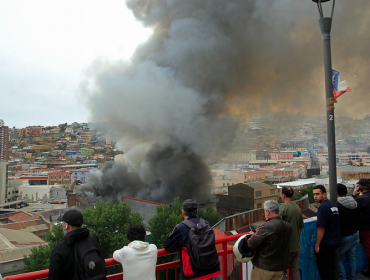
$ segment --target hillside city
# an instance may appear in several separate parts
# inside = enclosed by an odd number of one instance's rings
[[[20,128],[6,126],[6,120],[0,120],[0,208],[0,249],[1,253],[0,266],[3,275],[19,274],[24,266],[22,255],[30,255],[32,246],[46,244],[45,236],[57,218],[70,208],[85,209],[93,208],[98,199],[93,194],[78,188],[87,184],[90,176],[101,169],[104,164],[111,161],[126,162],[125,153],[117,148],[118,134],[114,132],[101,132],[91,123],[65,123],[53,126],[31,126]],[[260,211],[264,201],[271,199],[279,201],[280,195],[278,189],[285,185],[293,187],[297,198],[306,201],[301,212],[308,218],[314,216],[317,206],[299,193],[310,185],[323,184],[329,192],[328,175],[328,157],[325,118],[284,113],[273,113],[267,117],[239,118],[239,128],[228,150],[216,149],[205,158],[211,173],[212,207],[226,220],[250,211]],[[352,189],[360,178],[370,178],[370,118],[368,114],[364,119],[338,118],[336,126],[337,175],[340,182]],[[122,195],[122,201],[131,207],[132,211],[140,213],[144,224],[148,226],[148,220],[154,216],[161,201],[147,201]],[[251,221],[239,221],[237,228],[225,227],[220,229],[226,232],[234,230],[241,232]]]

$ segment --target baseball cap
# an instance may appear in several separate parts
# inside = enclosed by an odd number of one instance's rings
[[[188,199],[183,202],[182,208],[184,211],[185,212],[189,213],[193,212],[197,210],[197,203],[191,199]]]
[[[81,212],[77,210],[68,210],[63,216],[59,216],[57,220],[59,221],[63,221],[68,224],[72,226],[81,226],[83,223],[83,217]]]
[[[359,180],[356,184],[358,184],[362,186],[365,186],[369,184],[369,182],[370,184],[369,179],[367,179],[363,178]]]

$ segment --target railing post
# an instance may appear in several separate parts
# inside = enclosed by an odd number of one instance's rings
[[[223,242],[222,245],[223,254],[222,257],[222,278],[223,280],[227,280],[227,242]]]

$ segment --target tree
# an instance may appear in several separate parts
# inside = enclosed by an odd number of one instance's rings
[[[267,184],[272,185],[272,182],[271,181],[266,179],[266,181],[265,179],[263,183]]]
[[[58,127],[60,127],[60,131],[61,133],[65,131],[67,126],[67,123],[63,123],[65,124],[62,124]]]
[[[24,266],[23,272],[31,272],[41,270],[48,269],[51,252],[56,245],[63,241],[64,237],[63,231],[61,223],[52,226],[51,232],[46,232],[45,239],[50,243],[47,245],[40,245],[39,247],[35,247],[31,249],[31,255],[27,256],[24,256],[25,268]]]
[[[182,203],[179,197],[176,197],[172,206],[164,205],[157,207],[157,211],[155,215],[148,221],[150,231],[152,235],[152,240],[155,245],[159,248],[163,248],[163,244],[164,240],[168,237],[175,227],[176,225],[180,223],[183,219],[181,212],[182,208]]]
[[[298,193],[299,194],[296,194],[293,196],[293,200],[298,200],[302,198],[302,194]]]
[[[315,201],[313,195],[313,185],[311,185],[305,188],[301,188],[299,193],[294,196],[293,199],[293,200],[297,200],[301,198],[307,194],[309,199],[309,203],[314,203]]]
[[[65,151],[67,147],[67,143],[61,143],[63,144],[59,144],[58,147],[59,149],[64,151],[64,149]]]
[[[204,207],[206,208],[199,209],[198,216],[198,217],[208,221],[210,224],[212,226],[219,222],[221,218],[219,213],[215,210],[212,204],[208,204]]]
[[[111,258],[114,251],[128,244],[128,241],[126,237],[126,230],[129,225],[136,224],[142,224],[143,218],[137,213],[132,213],[130,208],[126,203],[122,202],[118,204],[114,204],[112,201],[104,202],[100,200],[95,204],[95,208],[90,208],[82,212],[84,219],[84,226],[89,229],[91,233],[97,235],[101,246],[102,253],[104,258]]]
[[[31,251],[31,255],[27,257],[25,255],[24,258],[25,266],[22,271],[23,272],[25,273],[30,272],[41,270],[48,269],[49,265],[51,251],[52,249],[48,246],[50,245],[41,245],[37,247],[33,247],[30,251]]]
[[[352,166],[353,164],[352,160],[351,162],[350,160],[348,164]]]
[[[370,146],[368,146],[366,152],[370,154]]]

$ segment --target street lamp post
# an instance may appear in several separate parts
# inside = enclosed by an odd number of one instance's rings
[[[337,185],[336,162],[335,128],[334,115],[334,99],[333,94],[332,71],[331,52],[330,35],[335,4],[335,0],[333,0],[331,15],[331,17],[326,17],[324,18],[322,6],[322,3],[331,1],[329,0],[311,0],[317,4],[318,9],[320,17],[319,23],[322,34],[324,55],[325,81],[326,103],[327,131],[328,144],[329,167],[329,181],[330,199],[335,205],[337,202]]]
[[[336,155],[335,134],[334,111],[333,83],[332,80],[332,71],[331,52],[330,35],[335,4],[335,0],[333,0],[331,15],[331,17],[324,17],[323,13],[322,4],[324,2],[328,2],[331,0],[311,0],[316,3],[318,8],[320,18],[319,23],[322,34],[324,55],[325,84],[326,99],[327,131],[328,142],[327,143],[328,147],[329,165],[329,178],[330,200],[335,204],[337,204],[337,186],[336,163]],[[339,253],[337,249],[335,256],[335,273],[336,271],[335,279],[339,279]]]

